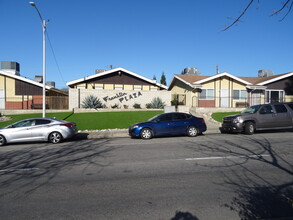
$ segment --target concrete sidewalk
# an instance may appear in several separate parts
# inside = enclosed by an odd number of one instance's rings
[[[105,130],[90,130],[80,131],[80,133],[88,133],[88,137],[89,139],[94,138],[112,138],[125,137],[129,137],[128,133],[128,129],[107,129]],[[209,114],[198,115],[198,114],[195,116],[204,118],[207,126],[207,131],[203,133],[206,134],[215,134],[220,133],[219,128],[221,124],[221,123],[214,121]]]

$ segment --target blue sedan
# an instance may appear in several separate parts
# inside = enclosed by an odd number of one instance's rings
[[[191,137],[194,137],[206,131],[207,129],[206,124],[203,118],[196,117],[190,114],[174,112],[175,113],[165,113],[157,115],[145,122],[137,123],[129,127],[129,135],[132,137],[139,137],[143,139],[150,139],[153,137],[158,136],[187,135]]]

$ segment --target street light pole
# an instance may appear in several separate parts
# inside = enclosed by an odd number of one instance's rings
[[[37,11],[38,14],[40,18],[42,23],[43,37],[43,82],[42,103],[42,116],[44,119],[46,112],[45,114],[46,110],[46,75],[46,27],[47,23],[46,20],[43,19],[39,11],[34,2],[29,2],[30,5],[34,7]]]

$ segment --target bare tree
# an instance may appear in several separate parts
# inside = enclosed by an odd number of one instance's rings
[[[281,3],[281,8],[273,12],[270,16],[276,15],[281,13],[285,11],[287,13],[279,20],[282,21],[283,21],[290,12],[292,10],[293,4],[293,0],[286,0],[286,1]],[[240,21],[240,20],[251,6],[253,3],[257,1],[259,4],[260,0],[250,0],[250,1],[245,8],[235,20],[230,24],[226,26],[223,30],[224,31],[225,31]]]

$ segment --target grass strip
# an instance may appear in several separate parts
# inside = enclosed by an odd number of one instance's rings
[[[46,113],[46,117],[53,117],[64,120],[72,122],[76,122],[78,130],[91,130],[114,129],[116,128],[121,129],[127,128],[131,125],[135,123],[145,121],[154,116],[164,112],[161,110],[157,111],[140,111],[106,112],[80,113],[62,112],[64,113]],[[29,118],[38,117],[42,117],[41,112],[36,114],[9,115],[5,115],[13,119],[8,121],[0,122],[0,128],[4,127],[20,120]]]
[[[212,113],[211,117],[215,120],[219,122],[222,122],[223,117],[230,115],[233,115],[241,113],[239,112],[215,112],[217,113]]]

